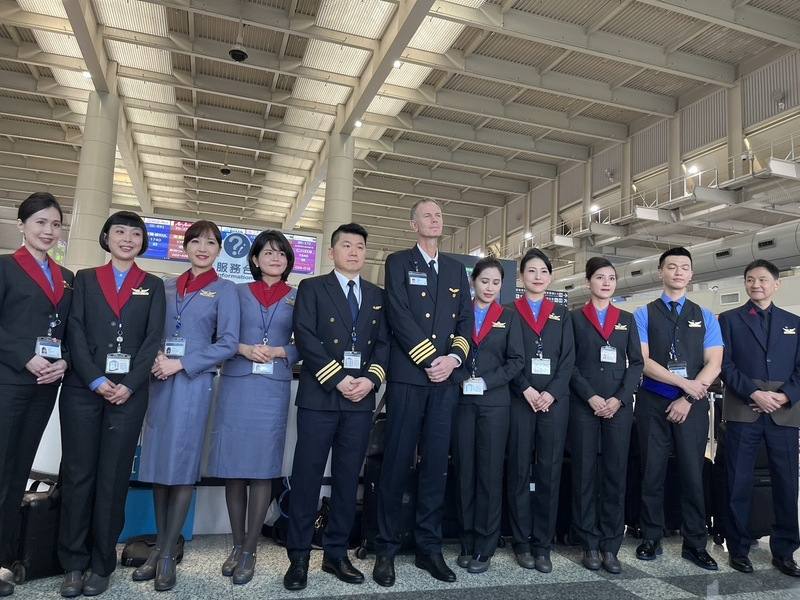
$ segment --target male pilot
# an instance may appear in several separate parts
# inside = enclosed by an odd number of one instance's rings
[[[723,344],[718,322],[713,313],[687,299],[686,292],[693,275],[691,253],[684,248],[678,247],[664,251],[659,260],[658,269],[663,285],[662,295],[647,305],[639,308],[634,312],[645,362],[643,379],[637,397],[634,410],[642,455],[642,500],[641,523],[643,541],[635,551],[639,560],[653,560],[662,553],[661,540],[664,529],[664,490],[668,460],[673,444],[676,452],[682,495],[681,508],[683,541],[682,556],[705,570],[717,570],[718,566],[706,550],[707,536],[702,471],[708,435],[709,411],[707,389],[719,374],[722,360]]]
[[[417,244],[412,248],[392,253],[385,262],[385,285],[388,309],[387,316],[391,334],[384,459],[378,489],[378,534],[373,580],[387,588],[395,583],[394,557],[400,547],[402,500],[417,462],[416,518],[415,522],[416,566],[427,571],[437,580],[455,582],[456,576],[443,559],[441,533],[451,429],[459,396],[459,386],[450,375],[468,358],[469,350],[468,338],[473,332],[473,314],[469,284],[464,265],[438,251],[438,241],[442,234],[443,219],[440,206],[433,200],[419,200],[411,210],[411,226],[417,237]]]
[[[350,584],[363,584],[364,575],[352,565],[347,554],[347,545],[355,515],[358,478],[365,456],[372,422],[376,392],[385,379],[389,353],[384,294],[380,288],[364,279],[360,274],[365,262],[367,231],[357,223],[340,225],[332,234],[329,255],[334,263],[334,270],[328,274],[303,280],[299,285],[293,317],[295,342],[303,360],[297,397],[297,436],[291,481],[287,551],[291,564],[284,577],[284,585],[287,590],[301,590],[306,587],[310,551],[321,485],[329,452],[331,452],[332,493],[329,519],[323,538],[323,570]]]
[[[772,485],[775,526],[769,541],[773,565],[785,575],[800,577],[800,569],[792,557],[800,545],[798,526],[798,428],[800,424],[800,362],[798,338],[800,334],[800,318],[774,305],[773,299],[780,285],[778,268],[767,260],[754,260],[744,270],[745,289],[750,299],[743,306],[721,313],[719,320],[725,345],[721,376],[725,384],[723,417],[727,423],[725,442],[729,498],[727,542],[730,566],[744,573],[753,573],[753,567],[748,557],[751,541],[748,529],[753,491],[755,462],[762,440],[766,442]]]

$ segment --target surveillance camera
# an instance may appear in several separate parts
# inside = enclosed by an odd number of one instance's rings
[[[229,50],[229,54],[232,60],[239,62],[243,62],[247,60],[248,56],[247,52],[243,46],[237,43]]]
[[[223,176],[227,176],[230,175],[231,171],[231,169],[226,165],[222,167],[221,166],[220,171]]]

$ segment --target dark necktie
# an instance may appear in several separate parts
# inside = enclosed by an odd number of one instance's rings
[[[354,291],[355,283],[352,279],[348,283],[348,288],[347,298],[350,309],[353,324],[355,324],[358,316],[359,310],[359,305]]]
[[[438,286],[438,275],[435,267],[436,261],[432,259],[428,264],[430,271],[430,287],[434,290],[436,290]]]
[[[678,316],[677,308],[678,306],[678,302],[676,301],[671,301],[669,302],[670,308],[670,313],[673,318],[673,320],[676,320]]]
[[[761,327],[764,334],[766,336],[768,335],[769,325],[768,321],[769,315],[766,310],[758,310],[757,314],[759,315]]]

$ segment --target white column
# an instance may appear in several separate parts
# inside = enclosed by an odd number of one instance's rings
[[[681,178],[684,174],[682,169],[680,131],[680,112],[669,121],[668,146],[668,175],[670,181]]]
[[[332,133],[329,138],[328,166],[323,217],[323,247],[327,249],[330,244],[330,238],[334,230],[344,223],[352,222],[353,182],[354,142],[351,136],[337,133]],[[321,266],[322,274],[330,271],[333,267],[333,262],[329,259],[326,251],[322,255]]]
[[[726,97],[727,103],[727,146],[728,156],[732,159],[729,173],[720,173],[720,177],[726,177],[732,178],[745,173],[749,168],[749,161],[741,159],[744,149],[743,141],[744,139],[743,128],[741,82],[737,81],[734,87],[728,88]]]
[[[99,233],[108,216],[111,207],[120,103],[117,94],[90,92],[77,177],[72,218],[65,261],[67,267],[74,270],[97,266],[105,262],[105,254],[98,242]]]
[[[633,192],[632,187],[632,162],[631,143],[630,138],[623,144],[622,170],[621,177],[621,198],[623,202],[622,209],[624,214],[633,210],[632,203],[628,200]]]

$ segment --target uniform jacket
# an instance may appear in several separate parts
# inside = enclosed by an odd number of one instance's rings
[[[114,383],[121,383],[136,393],[149,382],[151,368],[162,343],[165,313],[165,298],[163,281],[158,277],[146,272],[143,280],[132,292],[130,298],[121,309],[121,318],[117,316],[106,300],[98,280],[97,268],[79,270],[75,277],[73,300],[67,330],[67,342],[72,357],[73,369],[65,376],[64,385],[78,387],[87,387],[99,377],[106,377]],[[123,326],[123,339],[120,352],[131,355],[130,371],[126,374],[105,374],[106,356],[117,351],[118,324],[121,319]]]
[[[790,403],[769,415],[777,425],[800,427],[800,345],[797,340],[800,335],[800,317],[772,305],[768,337],[764,335],[759,315],[749,301],[744,306],[724,312],[718,318],[724,342],[722,377],[725,384],[725,391],[723,416],[727,420],[743,422],[754,422],[760,416],[749,407],[751,394],[758,389],[771,389],[781,391],[788,396]]]
[[[460,400],[461,404],[478,404],[488,406],[504,406],[510,404],[509,383],[524,367],[524,354],[522,337],[521,320],[515,310],[496,304],[492,304],[486,316],[480,331],[470,337],[470,354],[466,362],[459,369],[458,376],[462,381],[474,375],[483,378],[486,388],[483,395],[461,395]]]
[[[607,342],[587,316],[587,311],[596,312],[591,304],[572,311],[572,321],[576,343],[575,348],[575,365],[570,384],[572,396],[586,403],[593,395],[598,395],[604,399],[615,397],[624,405],[632,404],[633,395],[639,384],[644,364],[637,327],[632,314],[610,305],[606,314],[604,333],[610,333],[608,343],[616,349],[616,363],[608,363],[600,361],[601,349]]]
[[[521,317],[525,358],[524,367],[512,381],[511,392],[520,398],[527,387],[531,387],[540,392],[548,391],[557,401],[568,399],[569,385],[572,374],[575,358],[572,318],[566,307],[553,303],[547,299],[543,300],[540,315],[540,319],[548,306],[552,309],[545,321],[541,337],[544,358],[550,358],[550,375],[533,374],[531,366],[533,357],[538,356],[537,351],[539,336],[532,327],[530,321],[533,317],[525,297],[519,299],[509,307],[517,311]]]
[[[285,296],[267,309],[263,308],[251,291],[249,282],[236,285],[240,315],[239,344],[258,345],[263,343],[265,323],[269,328],[269,346],[283,347],[287,358],[278,358],[273,361],[273,375],[259,375],[271,379],[286,381],[292,380],[292,367],[300,358],[292,336],[292,320],[297,290],[293,289]],[[238,353],[224,363],[222,373],[226,376],[243,376],[252,374],[252,362]]]
[[[56,308],[38,284],[20,265],[12,254],[0,256],[0,384],[20,385],[36,383],[36,377],[24,367],[35,354],[36,337],[47,336],[49,324],[57,311],[60,323],[52,329],[52,336],[62,340],[62,357],[70,367],[69,349],[65,343],[65,333],[73,295],[73,273],[51,261],[51,272],[59,268],[63,282],[63,294]],[[31,255],[35,269],[41,270]],[[41,279],[48,285],[45,275],[41,272]],[[50,384],[57,386],[60,382]]]
[[[361,369],[344,369],[344,352],[352,349],[351,337],[353,326],[349,304],[335,273],[332,271],[326,275],[305,279],[299,285],[294,315],[295,340],[303,361],[296,401],[297,407],[320,410],[375,410],[375,391],[385,381],[389,352],[385,297],[382,289],[360,277],[361,303],[356,322],[356,339],[355,350],[361,353]],[[345,399],[336,387],[347,375],[370,378],[375,389],[357,404]]]
[[[387,315],[392,337],[388,376],[390,381],[423,386],[453,384],[452,378],[441,384],[432,384],[424,370],[437,357],[455,353],[464,364],[467,359],[474,319],[469,284],[464,266],[454,259],[440,252],[437,258],[439,267],[437,278],[438,286],[434,290],[428,265],[415,245],[412,249],[395,252],[387,258],[385,268],[385,281],[388,311]],[[414,271],[428,274],[428,285],[412,285],[409,276]]]

